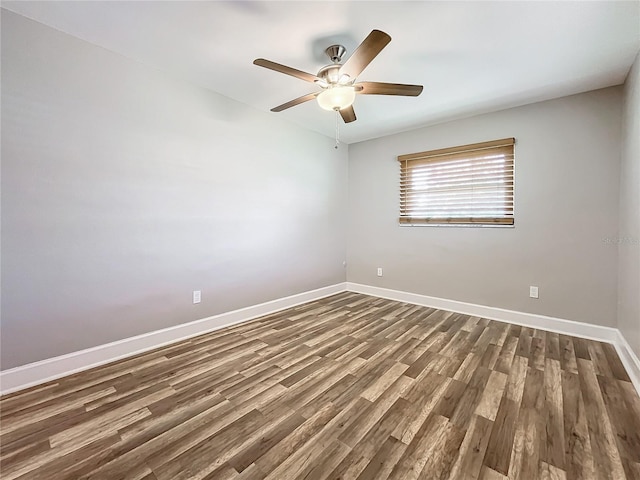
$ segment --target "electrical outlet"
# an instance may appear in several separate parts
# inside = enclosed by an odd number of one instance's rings
[[[532,298],[538,299],[539,297],[539,290],[537,286],[530,286],[530,291],[529,295],[531,299]]]
[[[198,291],[193,291],[193,304],[197,304],[201,302],[201,291],[197,290]]]
[[[378,267],[377,270],[377,275],[378,277],[382,277],[383,275],[383,269],[380,267]]]

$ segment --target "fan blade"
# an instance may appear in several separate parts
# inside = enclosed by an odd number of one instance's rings
[[[293,68],[270,61],[265,59],[260,58],[255,60],[254,60],[253,64],[269,69],[292,76],[312,83],[320,79],[316,76]]]
[[[352,80],[356,78],[382,50],[391,40],[390,35],[378,30],[373,30],[364,40],[340,69],[340,74],[347,74]]]
[[[374,95],[390,95],[413,96],[419,96],[423,89],[423,85],[416,85],[400,84],[377,82],[361,82],[354,85],[356,93]]]
[[[339,111],[345,123],[349,123],[355,121],[356,117],[354,109],[352,105],[350,106],[345,108]]]
[[[278,106],[271,109],[272,112],[279,112],[289,108],[295,106],[313,99],[319,94],[317,93],[311,93],[306,95],[305,95]]]

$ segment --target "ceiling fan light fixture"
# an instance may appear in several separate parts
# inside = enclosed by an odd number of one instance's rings
[[[326,110],[332,111],[337,110],[341,110],[352,105],[356,95],[354,86],[345,86],[337,85],[328,87],[317,96],[317,101],[320,107]]]
[[[335,119],[341,118],[346,123],[350,123],[358,119],[352,106],[356,95],[385,95],[408,96],[414,97],[420,95],[423,89],[423,85],[415,85],[378,82],[355,82],[364,69],[370,64],[392,39],[389,35],[379,30],[374,29],[360,44],[346,61],[342,64],[342,58],[346,51],[343,45],[332,45],[324,51],[331,58],[332,64],[322,67],[315,75],[261,58],[255,59],[253,63],[258,66],[291,76],[314,84],[322,90],[301,96],[271,109],[272,112],[279,112],[303,103],[316,99],[320,107],[326,110],[339,112]]]

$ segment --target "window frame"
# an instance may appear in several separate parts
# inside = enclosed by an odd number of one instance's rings
[[[439,149],[397,156],[400,167],[400,214],[398,220],[399,226],[443,226],[466,227],[488,227],[513,228],[515,224],[515,138],[511,137],[502,139]],[[478,157],[478,153],[484,151],[491,153],[503,153],[507,161],[504,167],[503,174],[505,178],[512,177],[507,182],[506,196],[511,196],[510,214],[504,213],[497,215],[460,217],[456,216],[432,216],[410,215],[410,208],[407,204],[409,200],[418,198],[416,194],[411,194],[407,186],[410,181],[412,171],[433,162],[459,161],[467,156],[471,159]]]

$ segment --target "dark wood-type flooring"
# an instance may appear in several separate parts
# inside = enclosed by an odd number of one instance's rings
[[[1,401],[1,479],[138,479],[142,480],[221,479],[485,479],[598,479],[640,479],[640,401],[612,345],[358,294],[343,293],[6,396]]]

